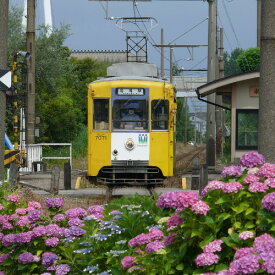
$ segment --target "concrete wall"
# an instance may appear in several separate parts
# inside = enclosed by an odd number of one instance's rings
[[[244,154],[250,151],[252,150],[236,150],[236,109],[259,109],[259,97],[257,96],[251,96],[250,93],[250,88],[254,86],[258,86],[259,84],[259,79],[257,78],[258,79],[253,79],[232,84],[232,96],[231,119],[231,161],[233,164],[237,160]]]

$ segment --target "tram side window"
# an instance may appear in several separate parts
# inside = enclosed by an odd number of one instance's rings
[[[108,130],[109,128],[109,99],[94,99],[94,103],[93,122],[93,129],[96,130]]]
[[[152,100],[151,106],[152,114],[152,130],[168,130],[168,120],[169,108],[169,104],[168,100],[164,100],[160,99],[158,100]]]

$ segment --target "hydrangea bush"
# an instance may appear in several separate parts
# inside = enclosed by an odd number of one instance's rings
[[[16,193],[8,193],[0,187],[0,274],[47,274],[95,274],[99,275],[142,274],[275,274],[275,164],[265,163],[262,155],[252,152],[241,157],[241,166],[229,166],[224,168],[219,179],[209,182],[200,196],[195,192],[170,192],[162,194],[157,199],[139,196],[129,198],[125,197],[105,205],[92,205],[86,209],[78,207],[73,209],[63,210],[63,198],[47,198],[43,205],[36,201],[26,202]]]

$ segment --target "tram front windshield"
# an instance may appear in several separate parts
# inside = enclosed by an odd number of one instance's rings
[[[122,130],[137,131],[141,131],[148,130],[148,107],[146,99],[139,100],[129,99],[117,99],[113,101],[113,109],[112,107],[113,112],[112,116],[113,122],[113,130],[121,131]]]

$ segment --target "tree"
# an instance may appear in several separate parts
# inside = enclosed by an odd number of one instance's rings
[[[225,72],[225,77],[237,74],[242,72],[237,62],[237,59],[239,55],[243,52],[243,49],[237,48],[230,53],[226,52],[224,52],[224,60],[225,64],[224,65]]]
[[[256,70],[260,63],[260,48],[249,48],[241,53],[237,58],[236,60],[242,72],[247,72]]]

